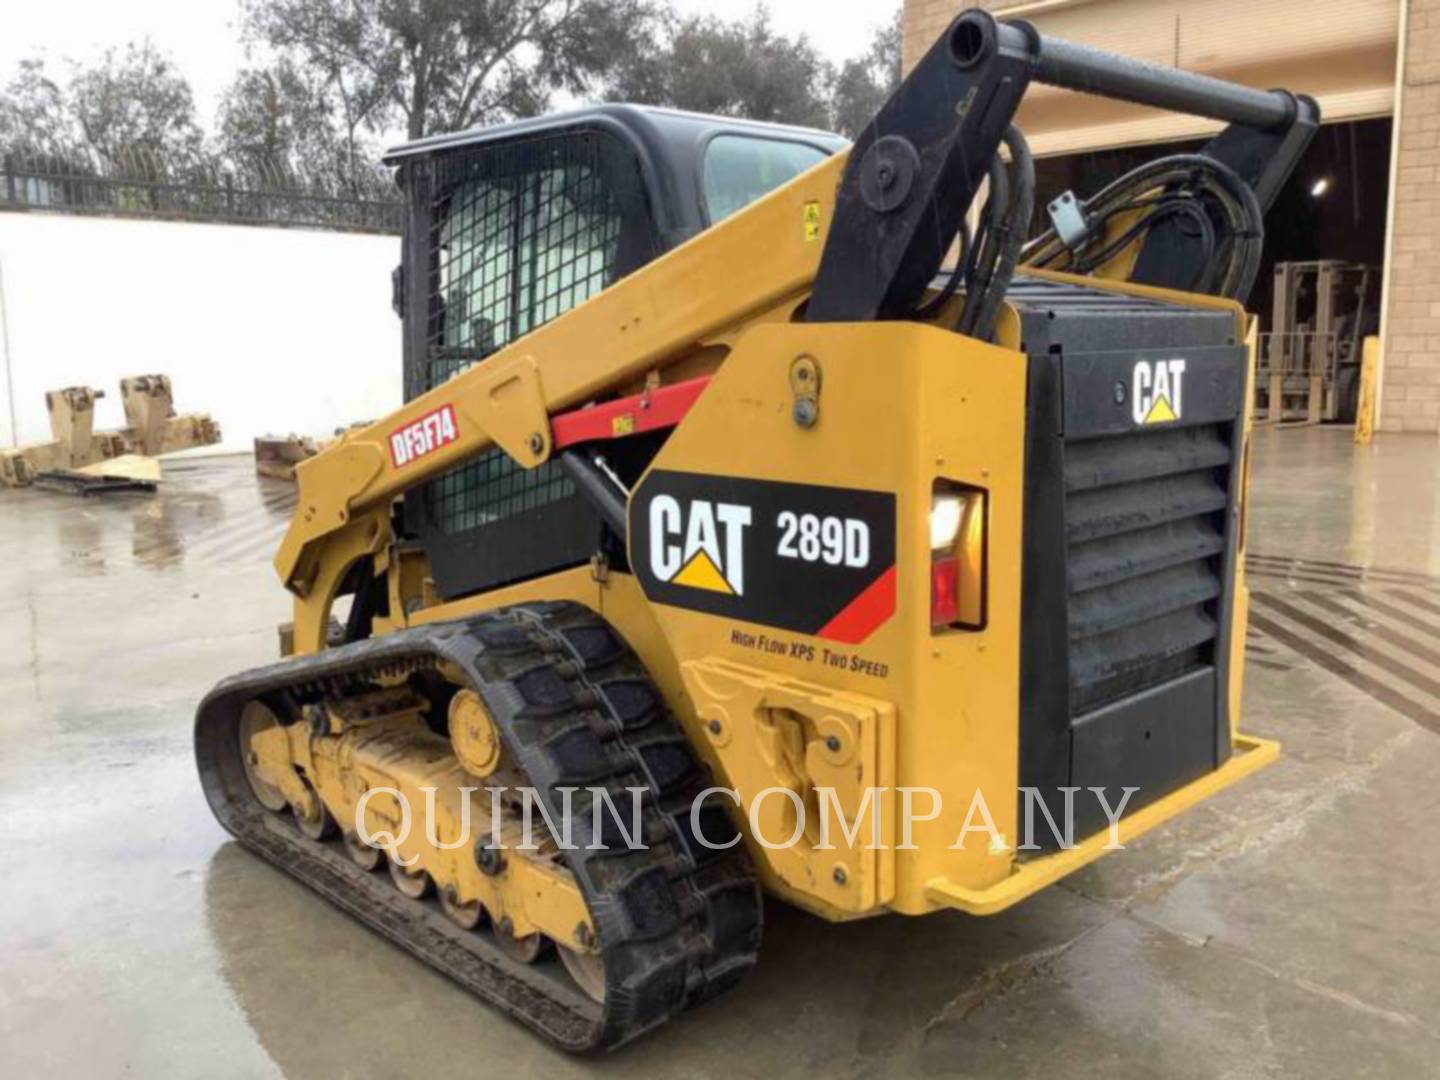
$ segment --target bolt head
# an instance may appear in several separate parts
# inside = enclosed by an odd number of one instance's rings
[[[826,737],[825,744],[828,750],[833,753],[838,752],[841,748],[841,740],[835,735]]]
[[[803,397],[796,399],[793,409],[793,420],[799,426],[807,429],[814,426],[818,418],[818,405],[813,398]]]
[[[721,721],[713,719],[707,723],[707,728],[712,735],[716,735],[720,734],[722,728]]]
[[[475,853],[476,865],[487,876],[497,876],[504,868],[504,860],[502,852],[498,849],[485,846],[485,840],[483,836],[477,843]]]
[[[534,433],[529,438],[528,445],[531,452],[538,455],[543,451],[545,443],[542,435],[538,433]]]
[[[833,873],[833,879],[837,885],[845,885],[848,879],[846,872],[843,867],[836,866]]]

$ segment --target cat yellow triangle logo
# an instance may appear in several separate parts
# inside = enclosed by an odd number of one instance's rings
[[[1168,399],[1164,397],[1158,397],[1153,404],[1145,418],[1144,424],[1154,424],[1175,422],[1178,418],[1172,408]]]
[[[673,579],[671,583],[696,588],[703,589],[727,595],[734,595],[734,591],[706,552],[701,549]]]

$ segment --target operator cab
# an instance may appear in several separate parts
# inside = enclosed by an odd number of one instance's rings
[[[420,140],[389,152],[407,206],[402,268],[396,277],[396,306],[404,320],[405,400],[419,396],[582,302],[848,146],[848,140],[824,131],[629,105],[607,105],[564,114]],[[405,530],[425,547],[439,594],[446,600],[586,562],[597,549],[602,525],[557,462],[524,471],[497,447],[406,498]]]

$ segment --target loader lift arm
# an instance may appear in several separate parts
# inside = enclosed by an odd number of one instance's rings
[[[494,445],[528,469],[552,457],[551,414],[596,400],[763,312],[791,305],[791,314],[821,323],[914,318],[999,151],[1030,81],[1206,116],[1232,125],[1207,148],[1269,202],[1290,173],[1319,121],[1314,102],[1280,91],[1259,91],[1043,37],[1026,22],[1000,22],[981,10],[962,13],[896,92],[849,153],[835,156],[764,199],[371,426],[350,432],[329,450],[298,467],[299,500],[296,514],[274,562],[284,584],[296,597],[295,650],[303,655],[323,649],[330,607],[355,561],[382,551],[391,538],[391,501]],[[1134,278],[1164,285],[1185,265],[1181,239],[1157,228],[1146,241]],[[414,457],[393,451],[392,440],[442,414],[453,428]],[[1001,297],[1009,278],[1001,273],[991,284]],[[800,226],[819,217],[819,236]]]

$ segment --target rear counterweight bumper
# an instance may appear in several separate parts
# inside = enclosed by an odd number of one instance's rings
[[[1280,743],[1238,733],[1232,741],[1233,753],[1227,762],[1220,768],[1119,820],[1113,839],[1109,828],[1098,832],[1070,848],[1016,864],[1011,875],[983,889],[965,888],[942,877],[927,883],[926,895],[936,905],[957,909],[973,915],[992,915],[1003,911],[1108,853],[1128,844],[1163,823],[1279,759]]]

